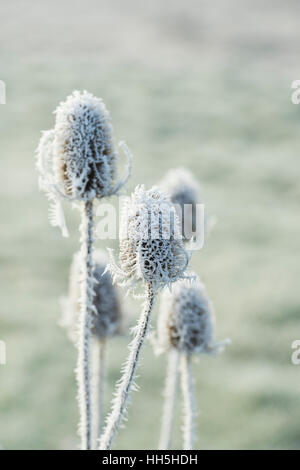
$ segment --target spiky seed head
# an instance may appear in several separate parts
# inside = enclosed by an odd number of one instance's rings
[[[56,116],[56,121],[54,129],[43,132],[36,152],[37,158],[37,168],[39,172],[39,185],[41,190],[45,192],[51,204],[50,209],[50,221],[53,226],[59,226],[64,236],[68,236],[61,200],[66,199],[70,201],[91,201],[95,198],[99,199],[117,194],[126,183],[130,175],[132,164],[132,154],[123,140],[119,145],[127,159],[127,171],[124,177],[117,180],[116,162],[119,156],[114,147],[112,136],[112,127],[109,114],[102,100],[85,91],[84,92],[74,91],[66,100],[59,105],[55,112]]]
[[[101,340],[114,335],[120,333],[122,317],[121,312],[121,308],[116,288],[113,286],[111,277],[109,273],[105,271],[107,263],[107,255],[101,250],[96,250],[94,254],[94,269],[93,273],[94,277],[94,291],[91,332],[93,335]],[[80,306],[81,290],[80,286],[81,276],[81,260],[80,253],[76,253],[73,258],[70,272],[69,289],[68,299],[64,303],[62,326],[66,327],[68,334],[72,341],[77,342],[78,328],[78,320],[80,313]]]
[[[188,233],[195,232],[196,230],[196,207],[200,202],[200,187],[198,183],[190,172],[184,168],[178,167],[180,168],[170,169],[163,180],[161,182],[159,186],[169,195],[178,212],[178,216],[180,217],[181,229],[183,235],[184,241],[189,241]],[[187,230],[183,230],[185,226]]]
[[[157,349],[159,353],[167,350],[172,347],[187,354],[212,353],[222,345],[215,343],[214,336],[214,315],[211,303],[207,295],[203,284],[196,278],[188,280],[180,280],[172,287],[172,291],[164,290],[160,305],[157,329]]]
[[[115,273],[117,278],[123,277],[123,284],[128,286],[133,285],[140,280],[150,283],[157,289],[170,284],[183,276],[189,260],[188,254],[185,250],[182,242],[177,214],[169,198],[157,188],[154,187],[147,191],[143,185],[137,186],[131,197],[126,199],[122,209],[121,225],[122,231],[120,243],[120,261],[122,274]]]
[[[112,127],[109,114],[102,100],[85,91],[84,92],[74,91],[66,100],[59,105],[55,112],[56,120],[54,131],[53,152],[53,166],[54,174],[58,184],[62,187],[65,194],[83,200],[90,200],[94,198],[101,198],[109,194],[115,182],[116,155],[112,138]]]
[[[94,288],[95,294],[93,301],[96,311],[92,317],[92,334],[100,338],[111,336],[120,333],[121,325],[121,308],[119,298],[115,287],[112,282],[112,279],[109,272],[105,272],[107,265],[107,256],[103,251],[97,250],[94,255],[95,264],[94,273],[96,284]]]

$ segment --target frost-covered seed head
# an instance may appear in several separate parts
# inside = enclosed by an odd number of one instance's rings
[[[218,347],[214,339],[214,316],[212,306],[203,285],[197,278],[193,280],[183,280],[179,281],[172,287],[172,291],[166,290],[163,292],[158,319],[157,332],[157,346],[158,352],[165,351],[172,347],[187,354],[208,353],[214,352]]]
[[[37,167],[39,174],[39,188],[45,192],[51,204],[49,216],[52,225],[60,227],[64,236],[68,236],[61,200],[66,199],[70,201],[91,201],[95,198],[100,199],[117,194],[126,183],[130,175],[132,166],[132,154],[123,140],[119,144],[127,160],[127,166],[125,177],[117,179],[116,164],[119,156],[114,147],[112,136],[112,127],[109,114],[102,100],[85,91],[84,92],[74,91],[66,100],[59,105],[55,112],[56,116],[56,121],[54,129],[43,131],[36,153],[37,159]]]
[[[121,309],[119,300],[115,286],[114,287],[109,272],[105,272],[107,264],[107,257],[105,253],[99,250],[94,253],[95,264],[94,275],[96,282],[94,289],[95,295],[93,300],[94,306],[97,311],[92,317],[92,333],[97,337],[102,338],[115,335],[115,334],[120,333],[121,323]]]
[[[54,131],[53,154],[53,170],[58,183],[63,189],[66,194],[79,199],[90,200],[96,197],[101,198],[108,195],[114,183],[115,174],[116,156],[112,139],[112,128],[109,114],[102,100],[85,91],[81,93],[75,90],[66,100],[59,105],[55,112],[56,120]]]
[[[196,205],[200,203],[200,189],[199,185],[191,173],[187,170],[183,168],[176,168],[168,171],[164,179],[161,181],[160,186],[170,197],[172,202],[178,210],[178,214],[181,220],[182,233],[185,241],[188,241],[187,232],[196,231]],[[186,227],[186,235],[184,232],[184,227]]]
[[[158,289],[173,282],[182,277],[188,263],[188,256],[182,242],[177,214],[169,198],[155,187],[147,191],[144,186],[138,186],[130,197],[126,201],[123,207],[121,223],[122,232],[120,244],[120,261],[124,285],[133,285],[136,281],[141,280],[151,284]],[[116,277],[122,277],[117,272]]]
[[[109,273],[103,274],[106,268],[107,262],[107,255],[101,250],[96,250],[94,254],[94,280],[95,278],[93,303],[94,309],[92,312],[92,322],[91,331],[93,335],[101,340],[119,333],[121,328],[121,308],[116,289],[113,285],[111,277]],[[80,313],[80,304],[81,290],[80,286],[81,266],[80,253],[76,253],[73,258],[70,272],[69,289],[69,296],[64,308],[62,324],[66,328],[71,339],[75,342],[77,341],[77,324]]]
[[[84,92],[74,91],[67,99],[58,106],[55,112],[56,120],[54,129],[43,133],[37,151],[37,166],[40,173],[41,189],[50,192],[50,199],[57,196],[58,192],[68,198],[87,201],[97,198],[102,198],[111,194],[116,186],[116,161],[117,157],[112,138],[112,127],[109,114],[102,100],[85,91]]]

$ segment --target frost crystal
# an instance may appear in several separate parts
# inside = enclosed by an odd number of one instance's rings
[[[193,353],[197,354],[202,353],[213,353],[227,344],[227,340],[217,344],[214,339],[214,315],[211,303],[207,295],[203,284],[196,278],[191,280],[182,280],[177,282],[172,289],[172,292],[165,290],[163,294],[159,313],[157,329],[157,352],[165,351],[172,347],[189,355]]]
[[[180,233],[178,217],[174,208],[168,197],[155,187],[147,191],[143,185],[137,186],[133,194],[126,200],[122,210],[121,226],[122,230],[120,245],[120,268],[112,261],[109,267],[115,280],[121,281],[121,285],[131,288],[140,280],[151,284],[155,290],[170,284],[183,277],[190,257],[184,248]]]
[[[121,326],[121,309],[117,293],[112,281],[109,273],[103,274],[106,268],[107,258],[105,253],[98,249],[94,254],[94,287],[93,308],[91,321],[92,321],[91,331],[93,335],[101,340],[119,333]],[[76,253],[73,258],[70,272],[69,289],[69,297],[63,299],[63,317],[61,321],[61,326],[65,327],[71,340],[76,343],[78,336],[78,320],[80,313],[80,299],[81,295],[80,282],[81,270],[80,253]]]
[[[199,185],[191,173],[187,170],[183,168],[170,169],[162,181],[161,181],[160,186],[170,197],[172,202],[178,210],[178,215],[181,220],[182,233],[185,241],[188,241],[187,232],[195,232],[197,228],[196,225],[197,218],[196,217],[196,205],[200,203],[200,189]]]

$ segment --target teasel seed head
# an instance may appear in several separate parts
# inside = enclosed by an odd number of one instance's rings
[[[113,286],[111,277],[109,273],[105,271],[107,263],[107,258],[106,253],[101,250],[96,250],[94,254],[94,288],[93,308],[91,322],[91,331],[92,335],[100,340],[113,336],[120,333],[122,328],[122,316],[120,302],[116,288]],[[76,343],[78,335],[77,326],[78,320],[80,313],[80,299],[81,293],[80,288],[81,270],[80,253],[75,253],[71,266],[69,284],[69,293],[68,298],[64,298],[62,304],[63,315],[60,324],[67,329],[68,335],[72,341]]]
[[[112,135],[112,126],[110,116],[102,100],[85,91],[74,91],[65,101],[60,103],[55,112],[56,120],[54,129],[43,132],[37,151],[37,167],[40,177],[40,189],[44,190],[53,204],[50,220],[53,225],[57,225],[64,229],[64,223],[62,209],[59,202],[61,198],[73,201],[91,201],[95,198],[99,199],[116,194],[127,181],[130,174],[132,163],[132,157],[124,141],[119,144],[123,150],[127,159],[127,173],[124,178],[117,181],[117,175],[116,166],[118,158],[118,153],[115,148]],[[67,237],[66,228],[63,232]]]
[[[212,305],[206,293],[204,286],[195,275],[194,279],[186,280],[180,280],[172,287],[172,291],[164,290],[160,305],[157,328],[156,349],[158,353],[174,348],[188,355],[204,353],[211,354],[224,347],[228,343],[228,339],[219,343],[215,343],[214,334],[215,319]]]
[[[181,224],[181,230],[184,241],[188,241],[189,239],[187,234],[185,234],[184,227],[188,227],[190,232],[196,232],[196,207],[200,202],[200,186],[191,173],[186,169],[179,167],[180,168],[170,169],[159,185],[170,197],[171,201],[177,209]]]
[[[115,183],[116,163],[116,154],[112,138],[112,127],[109,114],[102,100],[85,91],[81,93],[75,90],[66,100],[59,105],[55,112],[56,120],[54,131],[55,136],[53,144],[53,160],[54,174],[58,183],[62,187],[65,194],[84,200],[91,200],[95,198],[101,198],[109,195]]]
[[[151,285],[156,290],[168,285],[183,277],[189,261],[189,256],[184,247],[181,237],[178,218],[174,207],[168,197],[156,187],[146,190],[142,184],[136,187],[130,198],[126,199],[122,209],[121,226],[122,230],[120,244],[120,268],[112,261],[109,267],[114,278],[120,281],[122,285],[133,289],[137,282],[141,280]]]

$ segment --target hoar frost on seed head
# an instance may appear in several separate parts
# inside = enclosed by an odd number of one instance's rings
[[[93,306],[91,322],[91,332],[93,336],[101,340],[114,335],[120,333],[122,317],[120,303],[116,289],[113,285],[111,277],[109,273],[104,273],[107,265],[107,258],[106,253],[101,250],[96,250],[94,254],[94,271],[93,269],[94,283],[93,289],[94,291]],[[63,315],[60,324],[67,329],[68,335],[72,341],[76,343],[78,338],[78,321],[80,313],[81,285],[80,287],[81,275],[81,265],[80,254],[79,252],[74,255],[70,271],[69,288],[69,294],[67,298],[62,299]]]
[[[120,247],[120,267],[116,266],[113,260],[109,266],[113,276],[117,280],[124,286],[133,288],[137,281],[142,280],[147,283],[151,283],[154,288],[158,289],[170,284],[183,277],[190,257],[184,248],[180,232],[178,217],[174,207],[169,198],[156,187],[154,187],[147,191],[143,185],[137,186],[131,197],[127,198],[122,209]]]
[[[159,312],[157,328],[156,349],[158,353],[174,348],[188,355],[193,354],[207,353],[208,354],[214,353],[228,344],[228,340],[218,343],[215,342],[214,335],[214,328],[215,322],[213,308],[203,285],[196,276],[194,279],[186,280],[180,280],[173,286],[172,291],[165,290],[163,293]]]
[[[54,174],[59,184],[63,187],[65,194],[84,200],[90,200],[96,197],[101,198],[109,194],[114,185],[116,168],[116,155],[112,138],[112,127],[109,114],[102,100],[85,91],[81,93],[77,90],[59,105],[55,112],[56,118],[53,147],[54,156],[53,160]]]
[[[170,197],[172,202],[178,210],[178,214],[181,220],[182,233],[185,241],[188,241],[187,234],[185,234],[184,227],[186,227],[186,232],[196,231],[196,207],[200,202],[200,187],[198,183],[190,172],[184,168],[179,167],[179,168],[170,169],[159,185]]]
[[[54,129],[43,133],[37,150],[37,165],[40,175],[40,188],[46,192],[49,198],[54,204],[53,213],[51,219],[52,224],[62,226],[58,205],[59,197],[68,199],[72,201],[90,201],[96,198],[100,199],[115,194],[127,181],[131,167],[131,155],[124,142],[120,143],[128,160],[128,173],[123,180],[116,182],[116,165],[118,156],[113,143],[111,119],[103,101],[87,92],[74,91],[65,101],[60,103],[55,112],[56,120]]]

